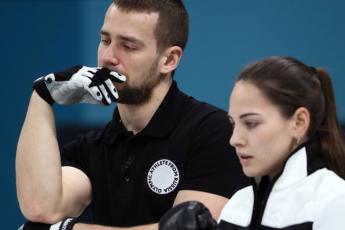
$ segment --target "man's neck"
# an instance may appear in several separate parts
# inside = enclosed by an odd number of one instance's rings
[[[120,114],[121,120],[123,124],[128,131],[132,131],[135,135],[136,134],[143,130],[147,125],[161,104],[167,93],[172,83],[172,79],[170,78],[161,81],[153,90],[151,97],[145,104],[139,105],[118,104],[118,109]]]

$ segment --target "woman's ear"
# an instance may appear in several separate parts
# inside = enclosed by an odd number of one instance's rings
[[[310,113],[308,109],[304,107],[299,107],[295,112],[292,117],[293,131],[294,132],[293,135],[296,139],[297,140],[297,144],[300,144],[300,141],[306,137],[310,124]]]
[[[164,51],[164,52],[161,59],[160,68],[160,73],[165,74],[172,72],[176,69],[179,63],[182,56],[183,51],[182,51],[181,47],[177,46],[173,46],[168,48]]]

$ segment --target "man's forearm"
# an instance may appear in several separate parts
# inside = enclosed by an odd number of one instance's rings
[[[152,224],[143,225],[131,227],[110,227],[106,226],[94,225],[84,224],[78,223],[74,225],[73,230],[158,230],[158,223]]]
[[[62,191],[61,178],[61,168],[59,150],[55,130],[55,121],[52,108],[34,92],[33,92],[25,120],[21,132],[17,147],[16,166],[16,178],[18,199],[23,213],[28,219],[41,222],[47,222],[42,215],[44,213],[48,215],[52,212],[61,198]]]

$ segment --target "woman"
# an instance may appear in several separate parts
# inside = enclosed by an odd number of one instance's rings
[[[337,121],[334,97],[330,78],[326,72],[321,69],[307,66],[296,59],[285,57],[270,57],[248,66],[242,71],[237,79],[230,97],[229,117],[234,126],[234,131],[229,143],[235,148],[245,174],[253,179],[252,185],[237,192],[223,209],[219,225],[221,229],[323,229],[328,230],[345,229],[345,215],[343,211],[345,207],[345,173],[345,146],[343,133]]]
[[[237,79],[230,97],[229,117],[234,127],[230,142],[235,148],[245,174],[252,178],[252,185],[244,188],[235,193],[223,210],[217,225],[207,210],[202,204],[194,202],[183,203],[168,212],[160,221],[160,230],[193,229],[248,230],[260,229],[271,230],[275,229],[296,230],[310,229],[317,230],[345,230],[345,224],[345,159],[345,148],[344,137],[337,120],[333,91],[330,78],[326,72],[321,69],[307,66],[296,59],[285,57],[270,57],[248,66],[242,71]]]

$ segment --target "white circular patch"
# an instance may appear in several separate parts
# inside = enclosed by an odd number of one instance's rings
[[[171,192],[177,187],[180,178],[178,169],[175,164],[171,161],[166,159],[162,159],[157,161],[156,161],[151,167],[148,173],[147,178],[147,182],[150,189],[154,192],[158,194],[166,194]]]

